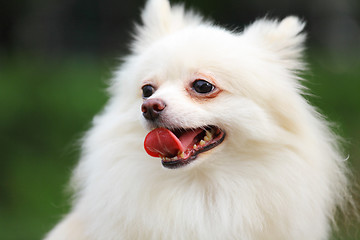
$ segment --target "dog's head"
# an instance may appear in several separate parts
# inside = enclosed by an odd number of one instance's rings
[[[149,132],[145,139],[145,150],[152,156],[161,158],[163,166],[170,168],[176,168],[205,159],[220,151],[227,151],[234,155],[245,148],[250,142],[254,144],[275,141],[278,135],[287,132],[296,132],[299,127],[296,123],[296,103],[299,90],[297,79],[294,72],[302,69],[303,65],[299,60],[305,35],[300,34],[304,26],[296,17],[288,17],[281,21],[258,20],[242,32],[232,32],[202,20],[200,16],[191,12],[185,12],[182,6],[170,7],[168,0],[149,0],[143,12],[142,17],[143,24],[137,28],[136,38],[132,46],[133,55],[129,57],[120,73],[120,87],[124,102],[133,100],[141,105],[138,109],[142,121]],[[115,91],[119,85],[115,84]]]

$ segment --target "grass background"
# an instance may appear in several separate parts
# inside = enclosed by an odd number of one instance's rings
[[[68,195],[64,192],[72,167],[76,164],[78,156],[77,141],[87,129],[92,118],[106,102],[106,80],[111,76],[110,72],[117,62],[112,60],[100,60],[93,57],[77,56],[50,59],[28,56],[16,56],[0,59],[0,137],[1,149],[0,172],[0,240],[30,240],[41,239],[44,235],[67,211],[69,207],[67,203]],[[325,53],[313,52],[308,57],[311,70],[305,76],[308,80],[306,84],[314,95],[307,98],[340,127],[336,129],[346,140],[345,150],[350,156],[349,162],[356,173],[360,171],[360,142],[360,57],[330,56]],[[356,232],[360,225],[356,223],[340,233],[336,239],[356,240],[360,238],[360,234]]]

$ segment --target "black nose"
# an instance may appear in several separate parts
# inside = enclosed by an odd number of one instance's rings
[[[155,98],[153,99],[149,99],[144,102],[141,107],[142,112],[144,117],[149,120],[155,120],[160,115],[161,111],[163,111],[166,106],[165,102],[160,99]]]

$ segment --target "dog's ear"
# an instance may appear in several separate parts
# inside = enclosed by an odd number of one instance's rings
[[[133,43],[132,48],[135,52],[139,52],[157,40],[173,32],[181,29],[186,26],[193,25],[197,25],[201,23],[202,17],[189,10],[185,11],[183,6],[181,5],[170,6],[169,0],[148,0],[142,12],[141,16],[142,24],[136,26],[135,39]]]
[[[251,40],[257,44],[261,45],[261,47],[265,47],[278,56],[279,60],[286,62],[289,69],[294,70],[302,70],[304,67],[300,60],[302,56],[304,48],[304,43],[306,38],[306,34],[302,32],[304,28],[305,23],[301,21],[296,16],[290,16],[285,18],[281,21],[265,19],[258,20],[245,29],[244,34],[250,37]]]

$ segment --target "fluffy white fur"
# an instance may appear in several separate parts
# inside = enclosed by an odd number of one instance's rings
[[[142,14],[143,25],[138,26],[131,53],[115,74],[110,91],[111,97],[103,112],[94,119],[92,129],[85,135],[81,160],[74,173],[72,184],[76,195],[71,212],[47,235],[46,240],[76,239],[81,240],[152,239],[187,239],[298,240],[326,240],[331,232],[331,224],[337,207],[341,207],[348,195],[345,163],[337,146],[337,138],[330,131],[327,123],[301,95],[303,90],[297,73],[305,68],[300,60],[305,36],[302,32],[304,24],[295,17],[288,17],[280,21],[264,19],[255,22],[241,32],[232,32],[214,25],[192,12],[185,12],[182,6],[171,6],[167,0],[149,0]],[[162,167],[160,159],[148,156],[143,149],[144,138],[149,131],[140,109],[142,104],[141,89],[142,82],[151,80],[159,86],[152,97],[163,99],[167,105],[165,114],[167,126],[197,127],[205,125],[216,125],[225,130],[227,135],[223,143],[212,150],[199,155],[198,159],[186,167],[171,170]],[[191,77],[199,72],[213,76],[222,92],[213,99],[202,101],[192,99],[184,89]]]

